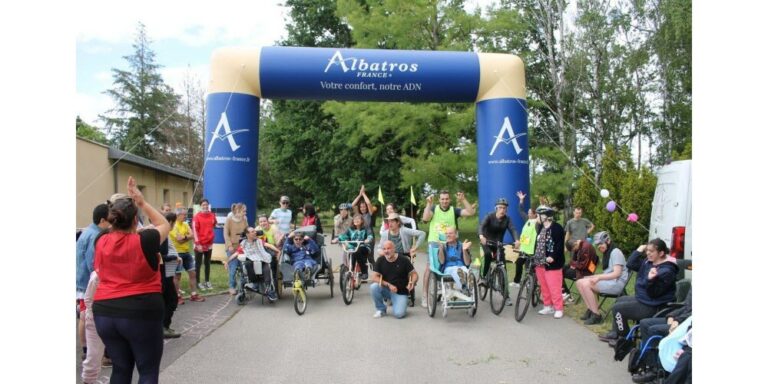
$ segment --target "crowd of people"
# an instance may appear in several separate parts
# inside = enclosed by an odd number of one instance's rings
[[[83,349],[83,383],[95,382],[102,366],[112,366],[111,383],[130,382],[135,366],[142,382],[157,382],[164,338],[176,338],[181,335],[170,326],[177,306],[185,303],[179,280],[183,271],[187,271],[191,302],[206,301],[199,292],[210,290],[210,265],[216,219],[206,198],[201,200],[199,210],[188,224],[186,207],[165,205],[158,211],[145,200],[132,176],[128,178],[127,194],[117,194],[93,208],[93,221],[78,237],[76,251],[77,262],[76,291],[80,314],[78,331]],[[659,347],[659,359],[673,380],[690,380],[690,292],[685,308],[658,319],[654,315],[675,299],[678,267],[663,240],[654,239],[636,248],[627,261],[606,230],[589,237],[596,226],[583,216],[581,207],[574,208],[574,217],[563,226],[555,220],[555,209],[546,205],[524,210],[525,193],[518,192],[518,211],[524,222],[520,234],[508,214],[509,202],[502,197],[478,224],[478,236],[485,260],[479,272],[480,284],[484,284],[495,252],[505,261],[503,238],[509,232],[518,257],[511,287],[519,287],[523,271],[523,258],[529,258],[541,288],[542,309],[537,313],[562,319],[565,303],[574,301],[567,281],[573,281],[587,309],[581,318],[587,326],[604,322],[597,296],[610,295],[618,297],[612,308],[612,330],[598,338],[614,346],[629,333],[629,321],[639,322],[641,338],[666,336],[686,326],[683,336],[674,341],[674,357],[665,360]],[[455,288],[450,299],[469,300],[467,282],[471,261],[469,240],[459,241],[459,220],[475,215],[475,208],[461,191],[455,194],[457,206],[453,206],[450,191],[439,191],[437,205],[429,195],[420,221],[429,225],[428,233],[418,229],[417,220],[400,214],[393,203],[385,205],[386,216],[375,233],[376,211],[363,186],[351,203],[341,203],[333,220],[332,243],[345,242],[352,251],[352,263],[360,266],[362,280],[371,279],[370,290],[375,319],[387,315],[388,303],[395,318],[403,318],[420,277],[413,264],[419,247],[426,239],[428,252],[436,254],[442,272],[453,277]],[[312,203],[299,208],[304,215],[299,227],[288,196],[282,196],[278,207],[268,215],[259,215],[255,226],[249,226],[245,203],[234,203],[223,227],[229,294],[236,294],[235,275],[243,259],[250,281],[270,281],[276,275],[281,253],[306,280],[317,268],[318,241],[301,230],[312,225],[314,234],[323,234],[321,222]],[[622,295],[633,271],[636,275],[634,295]],[[649,382],[651,375],[646,369],[633,376],[635,382]],[[427,307],[427,285],[423,284],[421,305]],[[277,300],[273,287],[264,292],[271,302]],[[144,212],[150,224],[142,226],[138,211]],[[426,279],[430,273],[429,262],[421,278]],[[676,366],[688,366],[688,372],[675,371]]]

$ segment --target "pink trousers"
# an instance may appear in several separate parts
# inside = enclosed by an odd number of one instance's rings
[[[102,359],[104,354],[105,346],[98,334],[95,325],[92,313],[86,315],[86,311],[82,311],[81,316],[85,316],[85,334],[87,350],[86,357],[82,364],[82,379],[84,383],[91,383],[96,381],[99,377],[101,369]]]
[[[552,306],[556,309],[554,310],[563,311],[562,285],[562,269],[552,270],[547,271],[543,266],[537,266],[535,270],[538,282],[541,288],[542,301],[545,306]]]

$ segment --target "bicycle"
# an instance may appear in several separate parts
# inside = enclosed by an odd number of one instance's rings
[[[509,291],[507,279],[507,272],[505,263],[502,259],[500,250],[504,245],[513,245],[491,240],[486,240],[486,245],[490,247],[495,247],[496,251],[492,251],[492,263],[488,272],[485,278],[485,283],[480,285],[480,294],[481,300],[485,300],[486,296],[490,290],[490,303],[492,312],[497,315],[501,313],[509,297]]]
[[[342,298],[345,304],[348,305],[352,303],[354,296],[354,291],[359,289],[362,284],[360,263],[355,263],[354,271],[350,269],[352,261],[352,254],[356,253],[363,244],[363,241],[340,241],[339,244],[341,245],[344,256],[339,272],[340,288],[342,294]],[[355,249],[349,249],[348,245],[356,244]]]
[[[529,305],[535,307],[539,304],[540,287],[535,272],[535,266],[532,266],[532,256],[524,255],[519,256],[525,260],[525,272],[524,277],[518,292],[515,304],[515,317],[516,321],[521,322],[527,312]]]

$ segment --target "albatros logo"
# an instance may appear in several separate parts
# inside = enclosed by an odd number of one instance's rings
[[[369,62],[362,58],[351,57],[345,58],[342,54],[340,50],[336,50],[325,68],[324,73],[327,73],[334,68],[338,68],[345,73],[352,71],[357,72],[357,77],[374,77],[387,78],[392,76],[392,73],[398,73],[417,72],[419,68],[419,64],[415,63],[405,63],[385,61]]]
[[[227,140],[231,149],[233,152],[240,148],[240,145],[238,145],[234,138],[234,135],[245,132],[250,131],[247,129],[243,129],[232,131],[230,127],[226,113],[222,111],[221,117],[219,121],[215,130],[213,131],[211,140],[208,148],[208,152],[210,152],[215,142]]]
[[[514,147],[516,154],[518,155],[523,151],[517,139],[528,134],[524,133],[515,134],[512,125],[508,116],[504,118],[504,121],[497,136],[494,136],[496,140],[489,155],[489,156],[493,156],[494,153],[499,144],[502,143],[507,144],[512,143]],[[504,138],[505,134],[507,135],[507,138]]]

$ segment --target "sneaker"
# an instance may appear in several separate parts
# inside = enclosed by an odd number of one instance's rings
[[[422,296],[421,301],[421,305],[423,308],[427,308],[427,298],[426,296]]]
[[[244,287],[253,291],[257,291],[258,290],[256,284],[252,283],[246,283],[244,286]]]
[[[467,277],[465,271],[462,269],[458,269],[457,273],[459,277],[460,282],[462,287],[466,287],[467,285]]]
[[[520,284],[515,282],[511,282],[510,284],[509,282],[509,286],[515,288],[519,288],[520,286]]]
[[[366,273],[362,273],[360,277],[361,281],[367,281],[368,279],[368,274]]]
[[[113,366],[112,360],[110,358],[106,357],[102,357],[101,366],[103,368],[109,368]]]
[[[589,309],[586,309],[585,313],[580,317],[580,320],[586,320],[590,318],[592,313],[593,312]]]
[[[471,298],[461,292],[457,291],[454,290],[452,293],[455,298],[462,301],[471,301]]]
[[[612,331],[609,332],[605,334],[601,335],[598,336],[598,337],[600,341],[607,342],[611,340],[615,340],[618,339],[618,335]]]
[[[563,293],[562,296],[563,302],[565,302],[569,300],[570,298],[572,302],[571,295],[568,293]]]
[[[563,317],[563,311],[559,310],[556,310],[554,313],[554,317],[555,319],[559,319]]]
[[[164,338],[178,338],[182,335],[174,330],[169,328],[164,328]]]
[[[550,315],[555,313],[555,311],[553,307],[551,306],[545,306],[540,310],[539,309],[538,314],[541,315]]]
[[[386,314],[382,311],[378,310],[374,313],[373,318],[380,318]]]
[[[514,304],[514,303],[511,297],[508,297],[506,300],[505,305],[508,306],[513,306]]]
[[[601,314],[596,314],[589,311],[590,312],[589,317],[585,320],[584,324],[587,325],[591,325],[600,324],[603,322],[603,318]]]
[[[183,305],[185,302],[182,296],[180,294],[178,297],[177,305]]]
[[[198,283],[197,286],[198,289],[200,290],[204,290],[206,289],[206,285],[205,287],[204,283]]]
[[[645,372],[638,373],[632,375],[632,379],[633,383],[646,383],[653,382],[657,377],[657,376],[656,372],[651,371],[647,371]]]
[[[204,302],[205,300],[206,299],[202,297],[197,294],[192,294],[190,298],[190,301],[197,302]]]
[[[276,292],[273,290],[272,290],[267,293],[267,298],[270,303],[273,303],[277,301],[278,299]]]
[[[209,290],[213,289],[213,287],[212,283],[211,283],[207,281],[207,282],[204,283],[205,287]]]

